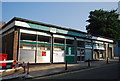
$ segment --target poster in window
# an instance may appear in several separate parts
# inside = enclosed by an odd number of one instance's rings
[[[46,51],[42,51],[42,56],[46,56]]]

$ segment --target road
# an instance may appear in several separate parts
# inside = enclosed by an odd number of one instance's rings
[[[80,80],[85,79],[89,80],[87,81],[91,80],[93,81],[94,79],[96,81],[98,79],[104,79],[106,81],[110,81],[114,79],[114,81],[120,81],[120,77],[119,79],[120,75],[120,62],[119,64],[118,63],[114,64],[110,64],[103,66],[93,68],[81,70],[75,71],[64,73],[53,75],[42,77],[38,77],[33,79],[23,80],[17,80],[19,79],[15,80],[17,79],[11,80],[8,81],[40,81],[44,80],[43,81],[48,80],[55,81],[53,80],[59,81],[57,80],[62,80],[65,79],[63,80],[67,79],[65,80],[72,79],[76,79],[77,80],[82,79]],[[108,79],[110,80],[107,80]]]
[[[113,64],[107,65],[100,67],[92,69],[84,70],[80,70],[72,72],[65,73],[61,74],[54,75],[45,77],[41,77],[35,78],[31,81],[39,81],[41,79],[119,79],[119,80],[120,81],[120,80],[119,76],[120,78],[120,62],[119,64],[117,63],[118,64]]]

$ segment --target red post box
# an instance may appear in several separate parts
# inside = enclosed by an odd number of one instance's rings
[[[7,59],[8,54],[2,53],[0,53],[0,61],[6,61]],[[0,66],[6,66],[6,63],[0,63]]]

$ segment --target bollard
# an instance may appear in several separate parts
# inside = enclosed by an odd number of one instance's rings
[[[108,64],[108,56],[107,59],[106,63]]]
[[[67,61],[66,59],[65,66],[65,70],[67,70]]]
[[[23,66],[24,69],[24,73],[26,73],[25,66]],[[25,64],[23,61],[23,65]]]
[[[27,66],[27,74],[29,74],[29,67],[30,65],[28,61]]]
[[[88,67],[90,67],[90,59],[88,59]]]

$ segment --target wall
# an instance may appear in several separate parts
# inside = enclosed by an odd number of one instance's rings
[[[14,26],[14,25],[28,28],[38,29],[49,32],[50,33],[51,33],[55,32],[57,34],[61,34],[70,35],[76,37],[76,36],[81,37],[86,37],[86,34],[82,33],[80,33],[70,30],[63,29],[50,27],[46,26],[39,25],[37,24],[27,23],[20,21],[17,21],[13,22],[7,26],[7,27],[3,29],[5,31]],[[9,54],[8,58],[9,56],[9,59],[13,59],[17,57],[16,55],[17,51],[17,46],[18,46],[17,44],[18,40],[17,42],[18,38],[18,32],[16,32],[16,36],[13,32],[12,32],[8,34],[7,32],[7,34],[3,36],[3,43],[2,41],[3,45],[3,51],[4,53],[8,53]],[[73,43],[70,44],[72,48],[71,51],[74,52],[68,55],[67,54],[66,52],[66,58],[71,62],[77,61],[76,60],[77,53],[76,49],[77,50],[76,48],[77,44],[75,40],[72,41],[74,41],[74,45]],[[86,60],[88,59],[92,59],[92,53],[91,49],[92,51],[92,46],[86,43],[85,46],[86,51],[85,49],[86,56],[85,58]],[[108,42],[113,42],[113,40],[111,40],[99,37],[95,37],[91,39],[93,39],[100,40]],[[38,34],[38,32],[34,31],[29,31],[29,32],[25,30],[21,31],[24,33],[26,32],[27,33],[34,34]],[[43,32],[42,34],[40,31],[39,35],[43,34],[43,36],[48,35],[43,33],[45,32]],[[88,41],[86,40],[83,41],[89,42],[89,39]],[[53,29],[52,32],[51,32],[51,28]],[[108,55],[108,52],[105,53]],[[67,38],[64,36],[63,36],[63,37]],[[64,50],[67,51],[67,49]],[[91,40],[90,43],[91,45]],[[91,50],[86,50],[89,49]],[[27,36],[26,38],[28,38]],[[106,49],[107,51],[107,48]]]
[[[114,49],[114,56],[117,57],[119,56],[120,51],[120,47],[118,47],[118,43],[116,43]]]
[[[14,38],[13,40],[14,36],[14,32],[12,32],[6,35],[3,35],[2,40],[2,53],[7,53],[8,55],[8,60],[12,60],[13,58],[13,44]]]
[[[18,31],[14,31],[14,35],[13,46],[13,60],[17,60],[18,47],[18,37],[19,39],[18,35]]]

